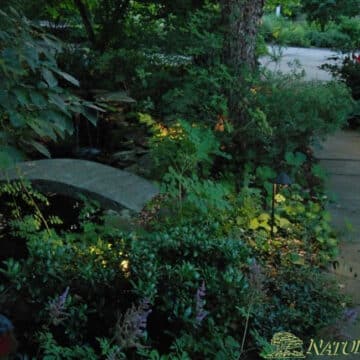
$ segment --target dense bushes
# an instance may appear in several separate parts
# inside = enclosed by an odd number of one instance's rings
[[[289,328],[293,334],[301,334],[301,338],[308,341],[314,333],[329,324],[329,319],[339,317],[341,308],[340,304],[342,300],[337,289],[337,285],[318,271],[300,267],[293,268],[280,268],[278,272],[266,280],[265,285],[263,290],[266,297],[266,301],[256,304],[254,323],[254,327],[264,338],[270,339],[275,332],[288,331]]]
[[[286,75],[274,76],[270,75],[265,81],[259,84],[260,88],[256,95],[256,105],[266,116],[266,120],[270,130],[267,135],[262,141],[262,147],[258,149],[256,157],[259,157],[258,151],[262,148],[274,159],[282,159],[286,151],[305,151],[306,147],[333,132],[344,124],[352,107],[351,97],[347,88],[335,82],[322,83],[318,82],[301,82],[296,76]],[[261,140],[259,134],[252,133],[251,139]]]
[[[97,348],[96,337],[118,337],[115,344],[130,356],[135,353],[131,348],[142,348],[145,343],[166,353],[175,341],[184,341],[184,350],[195,357],[221,350],[214,339],[220,336],[225,338],[238,329],[243,331],[243,315],[239,309],[246,305],[248,283],[244,274],[249,263],[249,249],[239,240],[213,237],[211,228],[200,231],[193,227],[181,227],[158,233],[133,235],[123,233],[117,229],[95,223],[91,219],[91,208],[86,207],[80,216],[78,231],[55,231],[56,225],[45,226],[37,216],[27,215],[24,219],[10,223],[18,238],[25,240],[28,252],[26,259],[17,261],[8,259],[1,271],[3,279],[1,303],[1,310],[13,319],[23,346],[27,351],[40,342],[43,355],[54,351],[54,342],[72,348],[86,343]],[[130,315],[123,315],[131,308],[131,303],[140,304],[145,298],[148,303],[148,332],[146,340],[144,328],[139,336],[129,333],[118,318],[132,322]],[[208,348],[197,348],[195,338],[208,343]],[[34,336],[28,337],[26,329],[31,325]],[[71,358],[64,354],[60,358]],[[78,358],[86,358],[84,349],[84,355]]]
[[[358,41],[359,21],[355,18],[341,17],[338,23],[329,22],[326,26],[323,32],[314,24],[310,24],[305,21],[293,21],[283,17],[277,17],[274,15],[265,15],[263,21],[261,32],[267,42],[272,43],[276,43],[282,45],[305,47],[316,47],[338,49],[357,49],[354,43]]]
[[[168,353],[171,359],[201,359],[205,358],[236,359],[250,346],[260,341],[259,336],[268,340],[276,330],[286,329],[299,335],[310,334],[319,327],[331,321],[340,309],[338,296],[334,292],[324,291],[321,274],[298,262],[297,270],[291,270],[286,262],[281,265],[272,263],[271,257],[262,257],[253,242],[269,233],[246,223],[245,217],[240,217],[244,222],[233,223],[231,232],[223,228],[228,219],[206,223],[183,218],[183,225],[167,226],[165,222],[161,230],[128,234],[104,222],[88,204],[80,212],[76,231],[65,228],[58,219],[49,216],[46,224],[36,213],[14,221],[10,211],[6,217],[10,232],[15,233],[19,241],[26,241],[27,257],[19,260],[8,259],[1,270],[2,281],[0,301],[0,310],[14,321],[21,345],[20,352],[37,353],[38,358],[74,359],[125,358],[160,358],[160,353]],[[244,200],[233,214],[249,214],[249,203]],[[36,196],[39,209],[46,209],[41,196]],[[3,192],[10,192],[20,200],[13,185]]]

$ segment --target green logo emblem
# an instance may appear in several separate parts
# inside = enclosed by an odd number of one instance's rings
[[[274,335],[271,341],[271,345],[272,351],[264,356],[265,358],[270,359],[276,359],[299,358],[305,358],[303,350],[303,341],[294,335],[288,332],[279,332]]]

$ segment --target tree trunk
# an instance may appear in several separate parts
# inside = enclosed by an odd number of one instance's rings
[[[224,38],[223,60],[233,71],[236,78],[236,82],[234,92],[229,95],[229,105],[230,115],[235,121],[239,121],[242,114],[239,96],[240,96],[238,89],[245,85],[244,76],[244,72],[253,72],[258,66],[257,62],[256,51],[258,29],[263,12],[263,8],[265,0],[221,0],[222,12],[222,23],[224,30],[225,40]]]
[[[225,62],[235,69],[245,66],[252,70],[257,67],[256,56],[256,44],[258,29],[263,12],[264,0],[221,0],[222,8],[222,14],[223,24],[226,28],[224,50]]]
[[[251,120],[246,99],[252,86],[251,79],[249,82],[249,77],[258,67],[256,52],[257,38],[258,30],[263,11],[264,4],[265,0],[220,0],[222,15],[222,23],[224,36],[223,57],[223,61],[230,69],[234,76],[234,83],[230,85],[230,90],[227,95],[228,99],[228,115],[234,129],[228,151],[232,154],[233,160],[234,171],[239,171],[242,165],[243,157],[247,150],[249,138],[246,129]]]

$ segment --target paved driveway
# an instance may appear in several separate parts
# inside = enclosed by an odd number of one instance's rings
[[[302,66],[306,72],[305,79],[310,80],[321,80],[326,81],[331,80],[331,75],[327,72],[319,69],[319,66],[327,62],[329,57],[336,56],[336,52],[326,49],[319,49],[313,48],[313,49],[293,47],[281,48],[277,46],[268,46],[269,52],[277,56],[282,55],[278,62],[274,62],[269,56],[264,57],[260,59],[261,63],[268,68],[272,70],[279,70],[286,73],[291,71],[291,66],[287,65],[290,63],[294,63],[294,61],[298,61]]]

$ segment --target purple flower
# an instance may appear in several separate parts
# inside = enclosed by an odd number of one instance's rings
[[[203,281],[201,285],[198,289],[196,295],[196,316],[195,320],[196,322],[196,326],[199,326],[207,315],[208,315],[208,312],[204,310],[205,303],[205,299],[204,299],[206,295],[205,281]]]
[[[126,312],[118,321],[116,325],[115,334],[115,338],[118,344],[123,348],[127,348],[136,347],[138,348],[143,347],[139,341],[146,336],[147,320],[149,315],[152,311],[150,308],[150,303],[148,299],[144,299],[137,307],[134,305],[126,311]]]
[[[258,291],[261,291],[263,287],[263,275],[261,266],[254,260],[252,264],[250,265],[249,270],[249,277],[250,283],[253,287],[255,289]]]
[[[69,287],[67,287],[63,293],[59,296],[53,300],[49,302],[49,313],[51,321],[54,325],[57,325],[61,323],[68,315],[65,310],[66,310],[66,302],[68,295],[69,291]]]
[[[348,324],[351,324],[355,322],[358,317],[359,313],[359,308],[355,308],[351,309],[347,309],[344,311],[342,320]]]

